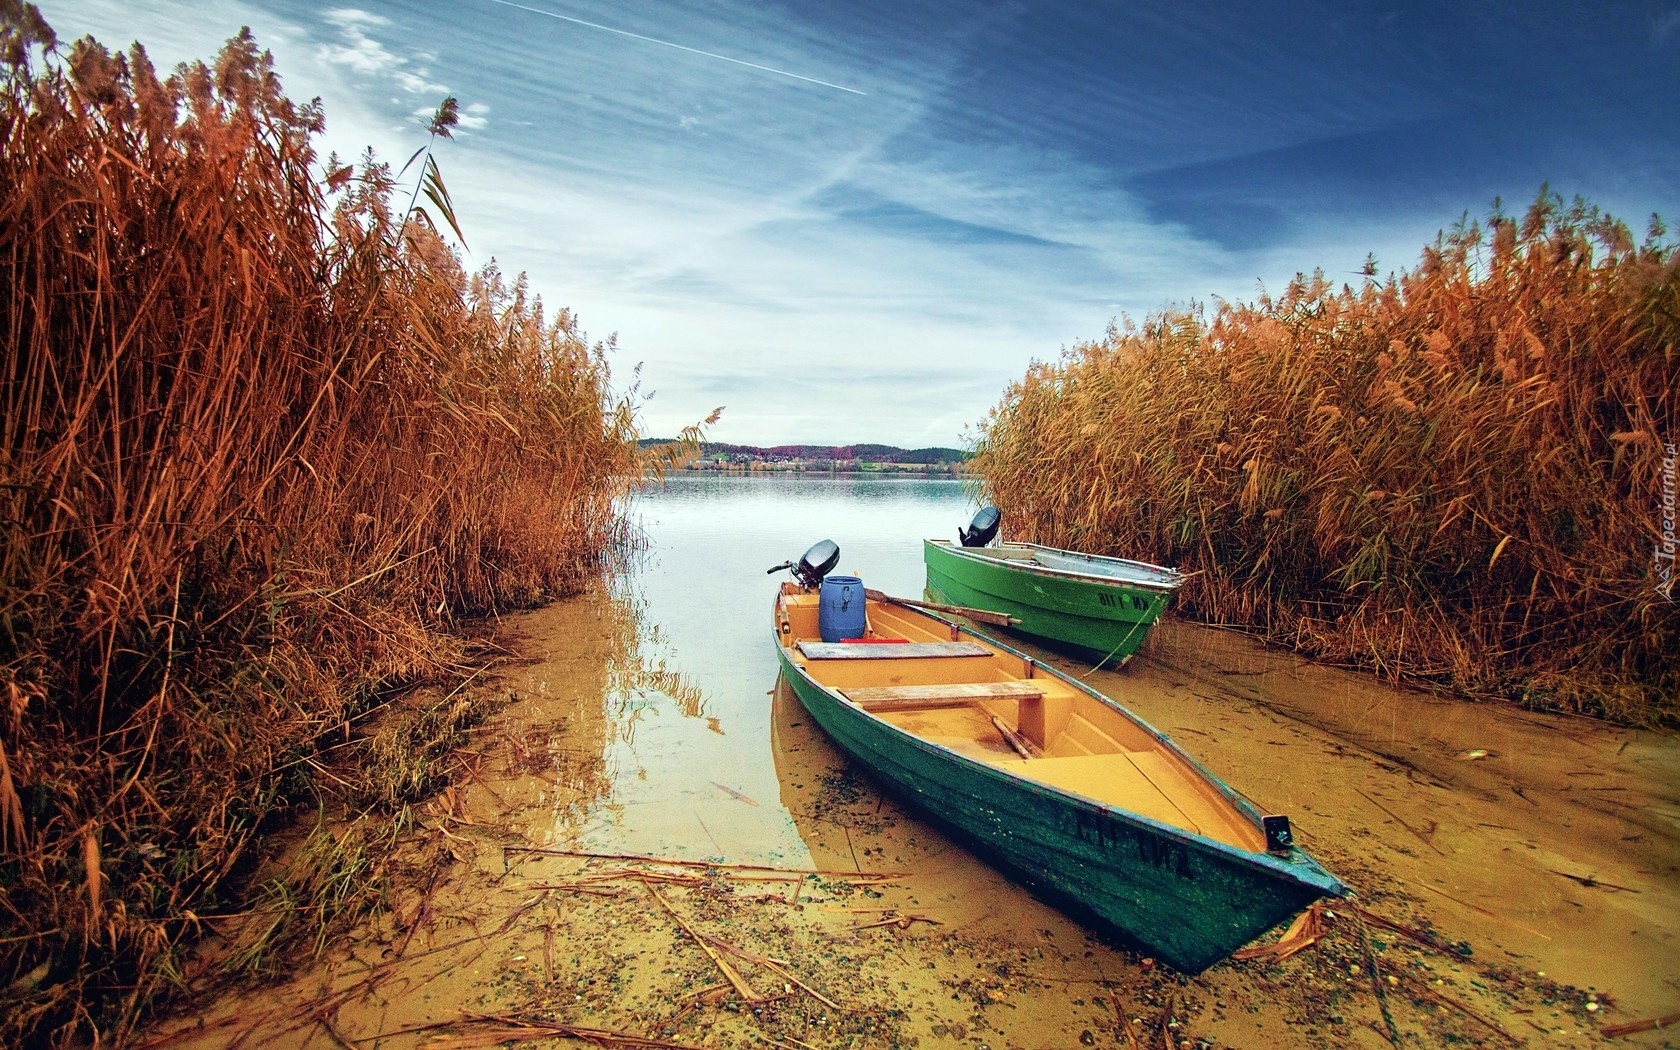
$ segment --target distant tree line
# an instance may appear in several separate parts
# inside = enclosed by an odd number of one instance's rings
[[[766,461],[787,460],[816,461],[864,461],[884,463],[929,464],[949,464],[963,462],[968,457],[962,450],[940,447],[930,447],[906,450],[895,446],[879,444],[857,444],[842,446],[826,446],[795,444],[766,447],[712,442],[704,442],[699,446],[701,458],[723,455],[733,458],[740,456]],[[667,439],[642,439],[643,447],[667,443]]]

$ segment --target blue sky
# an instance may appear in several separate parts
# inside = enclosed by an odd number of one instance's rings
[[[572,307],[593,338],[618,333],[617,374],[642,363],[645,433],[664,436],[727,405],[711,436],[720,441],[957,445],[1029,363],[1101,334],[1112,319],[1191,300],[1249,299],[1317,266],[1350,281],[1371,252],[1384,273],[1414,265],[1422,246],[1466,211],[1484,216],[1496,195],[1520,211],[1546,182],[1567,197],[1580,194],[1643,231],[1652,211],[1680,218],[1680,0],[1625,3],[1003,3],[693,0],[457,0],[449,3],[46,0],[38,5],[65,40],[90,32],[110,47],[140,39],[160,66],[209,56],[244,24],[272,54],[291,96],[323,99],[329,127],[320,149],[354,157],[368,147],[398,164],[424,140],[418,122],[448,93],[460,98],[464,127],[438,156],[471,249],[466,262],[525,272],[549,305]]]

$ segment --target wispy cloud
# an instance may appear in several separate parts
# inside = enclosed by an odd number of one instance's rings
[[[334,8],[321,13],[320,20],[334,36],[320,51],[326,62],[346,69],[395,93],[394,104],[403,104],[414,98],[426,99],[424,104],[410,108],[408,113],[422,123],[429,120],[441,100],[451,94],[451,87],[434,76],[431,66],[437,60],[434,52],[413,49],[395,50],[382,38],[404,35],[402,27],[391,18],[359,8]],[[480,102],[462,106],[457,126],[468,131],[481,131],[488,127],[489,106]]]
[[[490,106],[481,102],[471,102],[460,109],[458,117],[460,127],[472,130],[484,130],[489,124],[487,117],[491,110]]]
[[[399,77],[413,77],[400,69],[406,62],[385,47],[371,32],[391,25],[389,19],[357,9],[340,8],[323,12],[322,20],[338,29],[339,41],[324,47],[323,54],[331,62],[341,64],[363,74],[395,74]]]
[[[1111,319],[1189,300],[1243,299],[1315,266],[1349,278],[1372,251],[1384,272],[1413,264],[1422,245],[1463,210],[1530,196],[1542,182],[1638,217],[1680,198],[1680,144],[1664,132],[1680,94],[1667,57],[1680,16],[1585,10],[1486,19],[1474,5],[1427,3],[1376,19],[1360,9],[1322,8],[1307,20],[1198,0],[1164,11],[1073,2],[765,5],[738,0],[693,0],[677,6],[608,0],[491,0],[447,6],[362,0],[323,10],[295,0],[258,5],[238,0],[45,0],[47,17],[146,42],[158,58],[206,57],[244,23],[273,51],[289,93],[325,100],[329,146],[351,156],[371,142],[385,158],[407,156],[443,94],[460,98],[463,138],[439,157],[478,263],[493,257],[600,335],[618,333],[621,365],[643,360],[649,431],[668,434],[727,403],[718,438],[743,442],[884,440],[906,445],[953,444],[1033,359],[1100,335]]]
[[[391,70],[391,81],[402,91],[409,94],[426,94],[431,95],[446,94],[448,90],[447,86],[428,79],[428,74],[423,70],[411,71],[400,69]]]
[[[640,34],[563,14],[555,11],[513,2],[509,0],[487,0],[490,2],[539,16],[551,18],[654,45],[665,47],[812,84],[854,94],[863,95],[867,92],[781,69],[685,45],[656,37]]]

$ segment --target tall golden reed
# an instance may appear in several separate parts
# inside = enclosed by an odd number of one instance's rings
[[[64,54],[33,7],[0,2],[0,316],[5,345],[0,382],[0,1044],[123,1038],[178,960],[175,948],[224,903],[266,820],[308,791],[304,760],[382,687],[437,671],[459,653],[447,627],[456,618],[572,592],[599,569],[622,524],[614,503],[638,472],[632,405],[610,391],[608,364],[565,311],[550,319],[525,286],[490,269],[469,277],[426,225],[392,212],[393,176],[373,160],[321,179],[310,143],[323,114],[291,103],[247,32],[232,41],[212,65],[194,64],[160,80],[139,45],[123,56],[84,39]]]
[[[1546,190],[1521,220],[1496,211],[1484,225],[1463,220],[1425,251],[1419,267],[1387,282],[1335,289],[1320,274],[1256,302],[1169,311],[1033,366],[982,422],[973,467],[1015,534],[1060,546],[1160,560],[1199,573],[1187,586],[1182,607],[1206,621],[1244,626],[1306,653],[1479,694],[1645,722],[1680,716],[1680,608],[1658,593],[1652,571],[1660,518],[1662,443],[1680,441],[1676,404],[1680,359],[1680,263],[1659,219],[1639,245],[1625,226],[1579,200],[1570,206]]]

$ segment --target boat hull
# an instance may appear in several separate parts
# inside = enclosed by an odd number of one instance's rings
[[[1246,851],[1008,773],[907,733],[856,708],[809,676],[792,658],[791,650],[778,644],[782,674],[804,707],[835,743],[908,805],[954,832],[987,859],[1072,916],[1186,973],[1197,974],[1321,897],[1345,892],[1339,882],[1296,848],[1287,858]],[[1112,706],[1110,701],[1058,673],[1058,677]],[[1002,652],[1014,651],[980,639]]]
[[[1168,606],[1178,581],[1157,570],[1171,583],[1145,584],[1060,572],[1031,571],[1023,566],[986,557],[986,548],[969,550],[930,540],[923,542],[928,587],[934,600],[1006,613],[1022,621],[1009,629],[1055,645],[1071,648],[1101,664],[1118,665],[1131,659]],[[1080,556],[1044,548],[1069,559]]]

